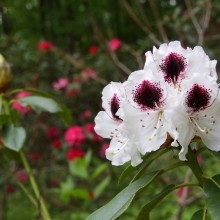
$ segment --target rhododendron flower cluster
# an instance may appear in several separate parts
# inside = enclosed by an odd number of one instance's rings
[[[38,50],[41,51],[50,51],[52,49],[53,45],[50,41],[43,41],[39,43],[38,46]]]
[[[169,140],[172,147],[180,147],[179,156],[180,160],[185,160],[189,145],[195,137],[199,137],[210,150],[216,151],[220,151],[220,113],[219,115],[220,105],[219,88],[217,83],[216,60],[210,60],[200,45],[193,48],[183,48],[179,41],[174,41],[167,44],[163,44],[158,48],[154,47],[152,52],[150,51],[146,52],[146,61],[143,69],[133,72],[124,83],[112,82],[103,89],[102,96],[102,101],[103,111],[99,112],[95,119],[95,131],[103,137],[111,139],[110,145],[106,151],[106,155],[107,159],[111,160],[113,165],[121,165],[130,160],[133,166],[140,164],[142,160],[142,156],[149,152],[157,150]]]
[[[77,146],[79,146],[85,141],[86,137],[83,130],[80,126],[72,126],[70,127],[69,127],[65,133],[65,140],[70,147]]]
[[[112,51],[116,51],[120,49],[122,45],[121,41],[117,38],[113,38],[109,41],[108,45],[110,50]]]
[[[67,159],[70,161],[74,161],[76,157],[77,158],[81,158],[84,157],[84,152],[80,149],[70,149],[67,153]]]
[[[66,77],[63,77],[59,78],[55,83],[54,81],[52,85],[55,90],[58,90],[63,89],[67,87],[68,87],[69,83],[69,81]]]

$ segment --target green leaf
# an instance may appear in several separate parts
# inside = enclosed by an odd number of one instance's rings
[[[10,91],[10,95],[11,94],[17,93],[23,91],[27,91],[31,93],[33,95],[29,97],[31,97],[35,96],[38,97],[47,98],[54,101],[58,106],[60,110],[55,112],[57,116],[61,118],[67,126],[68,125],[71,123],[72,119],[71,113],[69,109],[63,104],[60,103],[56,98],[49,94],[43,91],[30,88],[26,88],[25,90],[23,89],[18,89]],[[19,100],[20,102],[20,99]]]
[[[151,163],[155,161],[156,159],[157,158],[161,156],[165,153],[171,150],[173,148],[169,147],[171,148],[161,148],[160,150],[153,152],[152,152],[148,155],[147,156],[144,161],[145,162],[141,163],[141,166],[140,167],[133,178],[132,178],[131,182],[135,181],[136,179],[140,178],[140,176],[144,173]]]
[[[220,212],[220,175],[217,175],[211,178],[205,177],[204,185],[205,199],[207,205],[208,211],[214,220],[219,220]]]
[[[69,163],[69,167],[70,171],[71,174],[82,178],[88,178],[88,174],[86,161],[82,158],[76,158],[75,160]]]
[[[99,209],[86,218],[86,220],[103,220],[103,216],[105,220],[111,220],[115,219],[121,215],[128,208],[135,196],[140,190],[145,188],[163,172],[164,171],[155,171],[143,176],[139,179],[129,185],[117,195],[108,203],[104,206]]]
[[[3,130],[2,139],[4,146],[10,149],[18,152],[23,146],[26,138],[26,132],[24,128],[22,127],[17,127],[9,126]]]
[[[160,150],[153,152],[151,152],[146,155],[142,158],[143,160],[143,162],[139,165],[136,167],[131,166],[131,165],[126,168],[125,169],[120,176],[118,181],[120,185],[123,182],[128,175],[135,171],[137,171],[135,175],[132,179],[131,182],[132,182],[140,177],[153,161],[155,161],[155,159],[167,152],[171,150],[171,148],[161,148]]]
[[[6,114],[1,114],[0,117],[0,126],[5,125],[3,124],[7,124],[11,122],[10,116]]]
[[[85,161],[87,166],[89,166],[90,163],[92,158],[92,151],[90,150],[88,151],[87,152],[84,158]]]
[[[175,185],[170,185],[166,187],[165,187],[162,192],[161,192],[155,196],[152,200],[143,207],[142,208],[138,215],[137,220],[150,220],[150,213],[153,208],[166,196],[171,192],[176,189]]]
[[[205,220],[206,214],[206,210],[205,209],[201,209],[197,211],[196,211],[193,215],[190,220]]]
[[[42,111],[46,111],[51,113],[55,113],[61,111],[60,107],[58,106],[57,102],[50,98],[43,97],[39,96],[26,96],[28,97],[20,98],[19,101],[20,103],[25,106],[31,106],[36,112],[41,113]]]
[[[98,198],[109,184],[111,179],[108,175],[104,180],[99,183],[98,186],[96,186],[93,192],[94,192],[94,197],[97,198]]]
[[[95,170],[93,174],[91,176],[92,180],[93,179],[97,177],[103,172],[107,169],[108,165],[105,163],[100,165],[99,165]]]
[[[63,120],[63,121],[66,125],[70,125],[72,120],[72,116],[70,111],[65,105],[58,103],[61,110],[62,111],[56,112],[56,114],[57,116]]]
[[[79,188],[75,188],[73,189],[68,192],[69,194],[69,196],[71,196],[82,199],[89,201],[90,199],[89,193],[87,189]]]

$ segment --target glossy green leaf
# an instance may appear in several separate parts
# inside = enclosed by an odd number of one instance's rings
[[[216,175],[215,177],[209,178],[205,177],[204,185],[205,199],[207,206],[208,211],[214,220],[219,220],[220,214],[220,175]]]
[[[86,218],[86,220],[103,220],[103,216],[105,220],[111,220],[115,219],[121,215],[130,205],[135,196],[140,190],[145,188],[163,172],[161,171],[155,171],[143,176],[139,179],[129,185],[124,189],[117,195],[108,203],[104,206],[99,209]]]
[[[205,220],[206,216],[206,210],[202,209],[201,209],[197,211],[193,214],[193,215],[190,220]]]
[[[171,192],[176,189],[175,185],[170,185],[166,187],[163,191],[158,194],[148,203],[143,207],[142,208],[137,218],[137,220],[150,220],[150,213],[155,206],[166,196]]]
[[[111,180],[112,179],[108,176],[98,184],[95,188],[93,192],[94,192],[94,197],[97,198],[100,196],[109,184]]]
[[[26,138],[26,132],[24,128],[22,127],[17,127],[9,126],[3,130],[2,139],[4,146],[10,149],[15,151],[19,151],[23,146]]]
[[[169,148],[161,148],[160,150],[152,152],[149,153],[142,158],[143,160],[143,162],[139,165],[135,167],[131,166],[131,165],[126,168],[125,169],[120,176],[118,181],[120,185],[123,181],[124,181],[127,176],[135,171],[135,176],[133,177],[131,182],[132,182],[140,177],[148,167],[155,159],[156,158],[168,151],[171,149]]]
[[[32,95],[31,97],[35,96],[38,97],[46,98],[54,101],[59,108],[60,110],[55,112],[55,114],[63,120],[65,124],[69,125],[71,123],[72,119],[71,113],[69,109],[64,105],[60,103],[60,101],[56,99],[56,98],[49,94],[43,91],[30,88],[26,88],[25,90],[23,89],[18,89],[10,91],[10,95],[11,94],[17,93],[23,91],[27,91],[31,93]],[[39,112],[44,111],[40,109]],[[37,108],[37,107],[38,106],[34,107]],[[20,98],[19,101],[21,100]],[[32,107],[33,109],[33,106]]]
[[[132,178],[131,182],[132,182],[139,178],[144,174],[146,170],[152,162],[154,162],[156,159],[157,158],[161,156],[165,153],[171,150],[173,148],[161,148],[160,150],[150,153],[148,157],[148,154],[144,161],[145,162],[141,163],[141,166],[140,167],[133,178]]]
[[[46,111],[51,113],[55,113],[61,111],[61,109],[57,103],[57,102],[52,99],[44,97],[38,96],[29,96],[19,99],[19,101],[22,105],[27,106],[31,106],[35,111],[39,113],[43,111]]]

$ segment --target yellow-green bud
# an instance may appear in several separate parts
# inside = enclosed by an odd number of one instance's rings
[[[12,81],[12,76],[10,64],[6,61],[2,55],[0,53],[0,93],[4,93],[10,86]]]

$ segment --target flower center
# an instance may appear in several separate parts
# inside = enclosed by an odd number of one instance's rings
[[[162,63],[160,66],[161,69],[164,74],[164,77],[166,82],[175,84],[177,82],[180,75],[185,69],[186,67],[186,63],[185,59],[182,55],[172,52],[168,55],[168,56],[163,59],[162,58]]]
[[[163,94],[163,90],[159,87],[159,83],[153,83],[147,80],[145,80],[140,84],[138,85],[136,89],[133,93],[133,100],[143,109],[141,110],[151,109],[155,109],[155,108],[160,106],[162,103],[161,99]]]
[[[194,84],[190,91],[187,92],[186,101],[186,105],[195,112],[198,111],[205,109],[209,105],[211,96],[210,93],[212,91],[210,91],[202,86],[197,85],[199,84]]]
[[[119,118],[120,117],[116,115],[116,113],[118,110],[120,106],[120,100],[117,95],[116,93],[115,93],[112,98],[110,102],[111,110],[112,115],[114,119],[118,120],[122,120]]]

